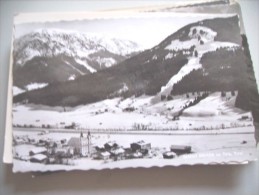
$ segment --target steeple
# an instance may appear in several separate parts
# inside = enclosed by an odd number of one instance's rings
[[[80,137],[81,138],[83,138],[83,132],[81,130]]]

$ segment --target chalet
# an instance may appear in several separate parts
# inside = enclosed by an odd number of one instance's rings
[[[170,150],[172,152],[177,153],[175,154],[179,155],[187,153],[191,153],[191,146],[183,145],[171,145]]]
[[[103,160],[108,160],[110,156],[110,153],[106,151],[107,152],[104,152],[100,153],[100,155]]]
[[[44,147],[36,147],[34,148],[29,151],[29,155],[32,156],[38,154],[46,154],[47,153],[47,149]]]
[[[112,148],[110,152],[111,154],[114,158],[116,160],[120,160],[124,158],[124,156],[125,150],[122,148],[114,148],[113,150]]]
[[[146,142],[142,140],[131,144],[130,145],[130,146],[133,152],[135,152],[141,150],[147,150],[151,149],[151,145],[150,143],[146,143]]]
[[[35,154],[37,155],[33,155],[30,159],[31,162],[43,163],[47,163],[47,156],[43,154]]]
[[[108,151],[103,151],[105,152],[97,152],[91,156],[93,157],[92,158],[96,160],[108,160],[109,159],[111,155]]]
[[[96,144],[95,145],[94,147],[97,152],[105,152],[106,151],[104,147],[104,145],[98,144],[100,145]]]
[[[105,151],[106,150],[110,151],[110,150],[115,148],[119,146],[118,145],[115,141],[110,141],[104,144]]]

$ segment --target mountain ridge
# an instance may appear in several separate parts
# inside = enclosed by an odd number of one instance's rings
[[[240,59],[244,58],[242,47],[242,38],[240,34],[238,18],[237,16],[226,18],[221,18],[209,19],[187,25],[166,38],[161,43],[154,47],[125,60],[118,65],[105,69],[93,74],[83,76],[73,81],[69,81],[49,86],[43,89],[19,95],[13,99],[16,103],[25,99],[32,103],[51,105],[51,106],[58,105],[74,106],[82,104],[93,103],[107,98],[111,98],[119,96],[122,97],[139,96],[144,94],[153,96],[157,95],[161,91],[161,87],[166,85],[171,78],[175,75],[187,64],[189,60],[200,55],[202,62],[200,69],[211,70],[213,81],[207,84],[206,89],[217,90],[225,90],[226,86],[230,86],[227,90],[237,90],[236,85],[232,84],[238,82],[244,83],[245,79],[234,78],[228,81],[226,78],[234,74],[238,67],[246,68],[243,64],[244,60],[236,60],[236,56],[240,55]],[[216,83],[221,81],[216,76],[219,72],[221,66],[227,67],[229,62],[232,69],[224,74],[225,82],[216,89],[212,86]],[[216,53],[222,51],[224,56],[232,55],[228,62],[220,58],[215,61],[215,57],[201,58],[205,55],[209,55],[209,51],[217,56]],[[183,87],[182,93],[190,92],[190,89]],[[193,90],[199,91],[199,86],[193,85]],[[192,70],[184,76],[193,75]],[[213,64],[213,66],[203,66],[206,64]],[[181,48],[177,44],[179,41]],[[197,48],[201,50],[198,53]],[[237,66],[235,63],[239,63]]]
[[[14,45],[14,85],[23,88],[28,84],[36,82],[40,83],[43,82],[47,83],[52,82],[61,82],[67,80],[71,75],[78,76],[95,72],[102,69],[115,65],[141,50],[140,46],[136,43],[131,41],[116,39],[111,37],[107,37],[76,32],[77,31],[67,31],[55,29],[38,29],[15,40]],[[41,79],[34,78],[30,80],[30,70],[33,74],[40,75],[41,73]],[[56,72],[51,79],[47,74],[52,74],[51,71]],[[57,72],[61,69],[67,70],[61,74]],[[44,80],[43,76],[47,77]],[[58,66],[57,70],[54,69]]]

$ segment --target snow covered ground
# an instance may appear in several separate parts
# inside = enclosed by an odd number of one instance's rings
[[[234,107],[237,91],[234,95],[229,92],[227,92],[225,97],[221,97],[221,92],[215,92],[210,95],[195,105],[185,109],[178,120],[172,120],[174,114],[180,111],[187,104],[195,98],[197,94],[182,95],[174,96],[173,100],[167,101],[158,100],[153,96],[148,96],[132,97],[124,99],[120,98],[107,99],[96,103],[79,106],[75,108],[66,108],[65,112],[63,107],[52,107],[28,104],[18,104],[13,106],[13,112],[14,136],[26,136],[38,143],[39,139],[57,141],[64,139],[68,140],[72,137],[79,137],[82,131],[85,135],[90,129],[91,133],[91,143],[95,146],[101,146],[110,141],[114,141],[120,146],[124,148],[129,148],[131,143],[142,140],[151,144],[152,150],[157,153],[150,158],[146,157],[139,159],[121,160],[117,161],[111,160],[95,160],[92,158],[81,158],[71,159],[72,165],[60,165],[54,164],[48,165],[16,159],[14,159],[13,171],[34,171],[79,170],[114,168],[139,167],[164,166],[167,165],[180,166],[178,165],[240,163],[244,163],[248,161],[252,161],[256,159],[256,151],[252,116],[250,112],[246,112]],[[170,149],[170,145],[184,145],[191,146],[192,150],[192,154],[185,154],[172,159],[164,159],[162,154]],[[28,152],[36,146],[28,143],[20,144],[14,146],[14,152],[25,159],[28,157]],[[76,124],[76,129],[64,129],[67,125]],[[48,133],[43,133],[42,125],[46,126],[50,124],[50,129],[44,129]]]
[[[136,129],[137,124],[141,125],[147,130],[214,130],[225,129],[236,127],[241,127],[245,128],[253,125],[252,117],[250,112],[246,112],[234,107],[235,96],[228,95],[227,97],[222,98],[220,92],[216,92],[211,94],[206,98],[202,100],[196,105],[188,108],[184,110],[182,116],[177,120],[173,121],[173,116],[181,110],[187,104],[194,99],[195,95],[190,95],[189,99],[185,95],[179,96],[174,96],[174,99],[169,101],[158,101],[152,96],[131,97],[126,99],[119,98],[107,99],[96,103],[65,109],[61,107],[52,107],[28,104],[27,105],[19,104],[13,106],[13,122],[14,126],[25,126],[42,127],[42,125],[49,125],[53,128],[62,128],[76,122],[78,128],[87,129],[101,129],[106,130],[110,129],[129,130],[144,130],[144,129]],[[242,116],[247,119],[241,120]]]
[[[13,86],[12,90],[13,94],[13,96],[15,96],[25,92],[26,91],[18,87],[14,86]]]
[[[26,84],[25,89],[22,89],[16,86],[13,86],[12,90],[13,94],[13,96],[15,96],[25,92],[28,91],[39,89],[43,88],[49,85],[47,84],[49,83],[31,83],[27,85]]]
[[[252,133],[248,134],[229,134],[207,135],[153,135],[149,134],[143,135],[133,135],[111,134],[92,134],[92,144],[100,146],[110,141],[115,141],[119,145],[125,147],[129,147],[131,142],[142,140],[148,143],[151,143],[151,147],[156,149],[158,151],[158,155],[150,159],[149,158],[112,161],[94,160],[90,158],[79,158],[73,160],[73,165],[48,165],[37,163],[32,163],[28,161],[23,161],[14,159],[14,171],[32,171],[65,170],[72,170],[79,169],[83,170],[94,169],[115,168],[138,167],[145,167],[170,165],[177,166],[185,164],[193,165],[194,164],[240,163],[244,163],[251,160],[255,160],[256,154],[255,140]],[[168,151],[170,146],[174,144],[175,145],[188,145],[192,146],[192,153],[179,156],[173,159],[163,159],[162,154],[163,151]],[[66,139],[68,140],[72,137],[79,137],[81,132],[73,133],[50,133],[38,136],[38,132],[30,132],[29,138],[40,139],[50,139],[57,140]],[[18,145],[14,147],[15,151],[21,155],[28,155],[28,151],[36,147],[32,145]],[[14,131],[14,136],[21,136],[28,135],[28,131]]]

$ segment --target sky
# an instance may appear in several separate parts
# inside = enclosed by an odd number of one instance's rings
[[[23,35],[37,29],[45,28],[78,31],[83,33],[100,34],[107,36],[121,39],[130,40],[136,42],[144,48],[150,48],[158,44],[168,36],[172,34],[180,28],[188,24],[210,18],[223,17],[229,17],[230,15],[223,14],[219,15],[211,14],[197,14],[155,13],[136,14],[127,17],[123,16],[110,17],[82,18],[75,18],[66,16],[64,19],[54,20],[42,21],[42,17],[38,16],[39,22],[35,21],[29,21],[25,19],[21,20],[15,26],[15,38],[21,37]]]

